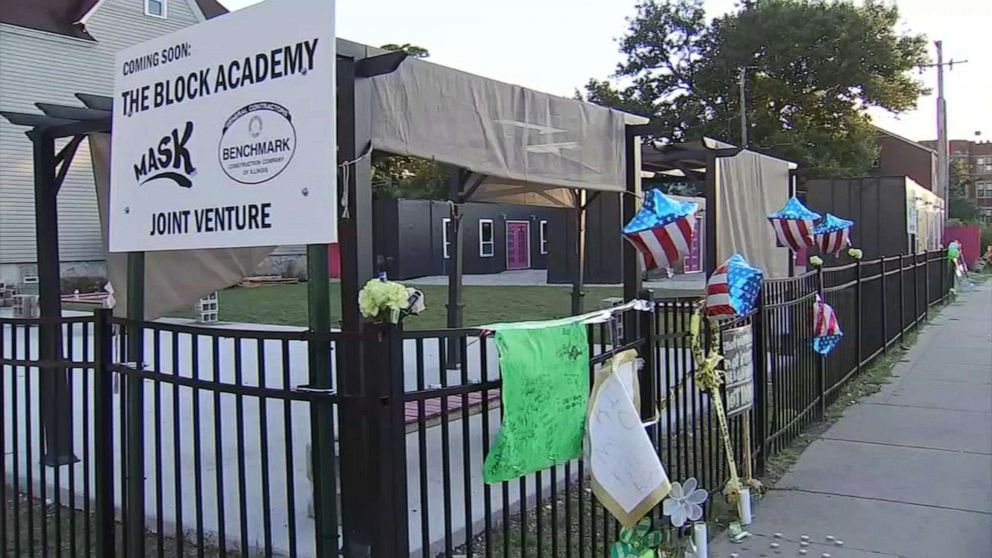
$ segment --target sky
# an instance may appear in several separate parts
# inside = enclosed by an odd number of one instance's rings
[[[574,0],[503,0],[483,3],[476,0],[337,0],[337,36],[375,46],[390,43],[409,43],[428,48],[432,62],[553,94],[570,96],[592,77],[602,79],[612,74],[621,58],[617,41],[627,30],[626,18],[633,15],[636,0],[603,0],[579,3]],[[945,72],[945,95],[948,105],[949,138],[992,140],[992,0],[894,0],[901,13],[900,31],[925,34],[930,40],[931,57],[935,59],[933,40],[943,40],[945,60],[969,60]],[[871,111],[877,125],[916,141],[936,138],[935,95],[920,98],[915,110],[895,116],[883,110]],[[735,0],[704,0],[708,16],[713,17],[733,9]],[[936,91],[936,70],[932,68],[917,75]],[[259,0],[219,0],[230,9],[239,9]]]

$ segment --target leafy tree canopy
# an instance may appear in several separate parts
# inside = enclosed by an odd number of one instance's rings
[[[590,101],[651,117],[663,137],[682,142],[706,136],[740,144],[738,76],[742,68],[746,71],[746,107],[750,148],[800,163],[808,177],[839,177],[865,175],[875,154],[874,131],[865,109],[876,106],[897,113],[911,108],[926,89],[911,71],[928,61],[925,37],[898,33],[898,9],[880,0],[865,0],[864,4],[845,0],[745,0],[737,11],[707,22],[701,0],[641,0],[619,47],[626,59],[619,64],[613,81],[589,80],[584,95]]]
[[[448,192],[447,181],[447,173],[444,167],[436,162],[415,157],[391,156],[376,157],[372,166],[372,177],[373,193],[378,196],[420,199],[447,199]],[[425,48],[408,43],[398,44],[390,44],[381,46],[384,50],[403,51],[414,58],[427,58],[430,52]]]
[[[950,163],[948,218],[957,219],[966,223],[978,222],[979,210],[974,200],[967,196],[967,187],[971,182],[968,162],[963,160],[955,160]]]

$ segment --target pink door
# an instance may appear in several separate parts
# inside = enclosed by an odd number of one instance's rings
[[[511,270],[526,269],[530,268],[530,223],[527,221],[506,221],[506,239],[507,269]]]

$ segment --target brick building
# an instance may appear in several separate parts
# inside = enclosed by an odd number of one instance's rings
[[[965,161],[968,166],[969,179],[966,188],[966,195],[975,202],[980,212],[980,220],[984,223],[992,223],[992,141],[950,140],[949,153],[951,161]],[[924,144],[935,147],[936,141],[925,141]]]

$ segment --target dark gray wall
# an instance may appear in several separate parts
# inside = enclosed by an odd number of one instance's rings
[[[803,187],[807,208],[822,214],[829,213],[855,222],[851,237],[853,246],[861,248],[865,260],[885,256],[892,256],[907,253],[909,245],[906,217],[906,177],[878,177],[847,179],[827,179],[807,181]],[[838,261],[848,261],[849,257],[843,253]]]
[[[374,242],[378,265],[392,278],[398,279],[447,274],[449,260],[443,258],[443,219],[448,218],[451,213],[447,202],[426,200],[376,199],[375,204]],[[481,274],[498,273],[506,270],[506,220],[526,221],[530,223],[530,249],[531,269],[546,269],[550,255],[540,253],[540,221],[547,220],[549,236],[547,248],[550,253],[555,245],[552,240],[557,233],[566,214],[563,210],[548,208],[499,204],[468,203],[462,205],[463,253],[463,274]],[[492,219],[494,227],[494,251],[492,257],[481,257],[479,242],[479,219]]]
[[[622,270],[621,259],[623,238],[621,232],[623,226],[619,195],[605,193],[598,196],[588,204],[586,211],[586,237],[585,282],[591,284],[614,284],[622,282]],[[576,224],[574,211],[567,211],[552,239],[551,259],[548,264],[548,282],[553,283],[572,283],[576,258]]]

